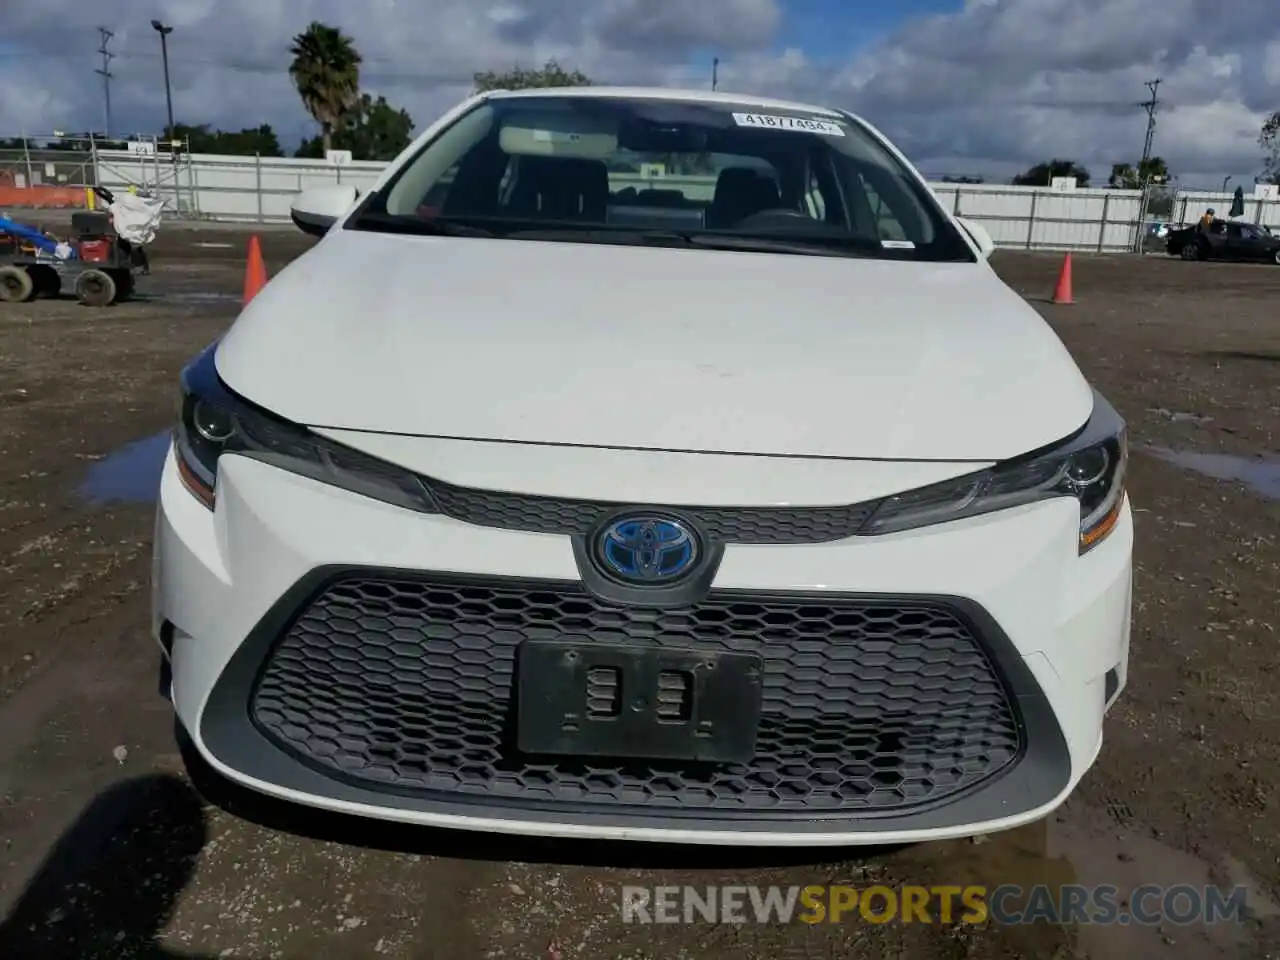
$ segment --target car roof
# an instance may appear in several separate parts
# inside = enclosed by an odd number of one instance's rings
[[[666,100],[670,101],[756,107],[766,109],[796,111],[833,117],[854,116],[829,107],[755,96],[750,94],[706,91],[706,90],[648,87],[575,86],[492,91],[490,95],[493,99],[505,99],[535,97],[570,97]]]

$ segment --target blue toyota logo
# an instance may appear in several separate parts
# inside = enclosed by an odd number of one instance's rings
[[[678,520],[649,516],[623,517],[606,526],[599,535],[597,546],[600,562],[607,572],[620,579],[638,584],[658,585],[679,579],[691,570],[699,558],[698,540],[690,529]]]

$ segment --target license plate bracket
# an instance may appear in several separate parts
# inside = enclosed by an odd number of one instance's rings
[[[517,665],[517,747],[523,753],[533,755],[562,755],[729,764],[747,762],[753,757],[761,712],[763,660],[754,654],[626,645],[541,641],[526,641],[519,649]]]

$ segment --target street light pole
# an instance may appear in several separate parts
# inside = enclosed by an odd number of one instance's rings
[[[151,20],[152,28],[160,35],[162,49],[162,53],[168,121],[168,136],[171,141],[174,137],[175,133],[171,89],[168,59],[167,54],[167,36],[173,32],[173,27],[164,24],[158,20]]]

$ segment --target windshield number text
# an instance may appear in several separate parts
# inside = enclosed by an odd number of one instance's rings
[[[740,113],[734,113],[733,118],[738,126],[799,132],[814,133],[831,136],[845,136],[844,130],[837,124],[824,121],[798,117]]]

